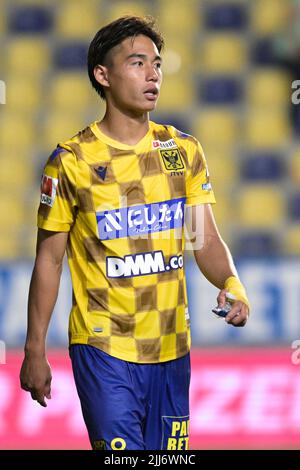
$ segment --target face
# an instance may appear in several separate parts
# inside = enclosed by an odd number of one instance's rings
[[[144,35],[140,35],[135,38],[129,37],[109,52],[107,67],[99,66],[95,69],[95,78],[105,87],[107,102],[111,102],[118,108],[128,112],[141,113],[152,111],[156,106],[162,79],[161,62],[161,58],[156,46],[151,39]]]

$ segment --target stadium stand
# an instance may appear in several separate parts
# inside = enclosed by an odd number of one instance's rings
[[[241,98],[242,93],[240,80],[235,77],[225,76],[213,76],[215,77],[206,79],[202,87],[202,92],[201,96],[202,102],[206,104],[219,105],[233,105],[239,102]]]
[[[267,35],[276,33],[284,27],[289,7],[289,2],[284,2],[281,0],[256,0],[255,4],[255,8],[252,8],[251,13],[251,26],[254,33],[258,35]]]
[[[5,36],[5,52],[0,56],[1,77],[7,84],[7,104],[1,110],[0,162],[1,166],[0,185],[1,205],[8,204],[5,216],[12,227],[19,227],[14,237],[0,235],[0,257],[32,256],[35,236],[34,218],[32,214],[33,199],[38,193],[40,173],[46,158],[59,141],[68,138],[84,126],[102,115],[103,105],[90,86],[86,72],[86,54],[88,45],[95,32],[105,23],[123,14],[154,14],[166,39],[163,67],[165,78],[157,111],[151,118],[169,123],[196,136],[204,147],[218,203],[215,207],[216,218],[233,252],[242,254],[246,245],[251,256],[269,253],[295,254],[299,248],[299,211],[300,153],[290,116],[290,73],[279,65],[274,54],[274,36],[285,27],[289,4],[280,0],[257,0],[253,2],[188,0],[177,4],[175,9],[173,0],[141,1],[127,1],[89,0],[89,8],[83,9],[80,0],[51,1],[19,0],[12,2],[4,0],[0,22],[0,33]],[[231,220],[234,213],[238,219],[234,230],[227,226],[228,216]],[[279,236],[284,222],[290,224],[283,237]],[[12,186],[17,196],[13,203],[8,195]],[[19,215],[12,221],[8,218],[13,210]]]
[[[279,229],[284,222],[286,213],[285,208],[286,202],[282,193],[281,188],[273,184],[267,185],[259,183],[258,184],[250,183],[239,190],[237,203],[238,207],[238,215],[236,224],[242,228],[253,229]]]
[[[300,248],[300,223],[298,222],[299,223],[290,224],[284,232],[283,235],[283,245],[281,251],[284,255],[289,255],[295,257],[295,256],[299,256]]]
[[[38,5],[24,5],[16,7],[12,10],[8,20],[9,25],[9,29],[12,34],[47,34],[51,30],[52,26],[52,11],[48,8],[44,6]]]
[[[23,37],[19,35],[11,35],[11,39],[8,41],[5,53],[4,70],[8,78],[17,76],[22,73],[22,79],[25,77],[40,77],[41,81],[46,76],[48,69],[51,65],[51,45],[47,41],[46,37],[42,36],[35,37],[31,35],[27,35]]]
[[[247,12],[243,5],[233,2],[229,2],[226,4],[208,4],[206,13],[205,24],[206,28],[210,29],[223,30],[233,30],[242,31],[246,27],[247,23]]]
[[[285,176],[285,163],[281,155],[271,154],[265,154],[261,152],[246,158],[241,163],[241,173],[242,179],[248,182],[254,181],[276,182],[280,183]]]
[[[261,230],[257,231],[251,231],[247,230],[246,234],[241,231],[235,235],[235,251],[236,255],[246,258],[256,258],[263,257],[261,258],[273,257],[277,255],[280,249],[280,244],[276,235],[273,231],[265,231]]]
[[[204,42],[200,48],[200,53],[198,57],[198,64],[199,73],[241,73],[245,67],[247,62],[246,61],[247,57],[246,52],[246,44],[243,37],[236,34],[223,32],[221,33],[215,33],[206,35]]]
[[[101,9],[101,3],[99,0],[95,1],[89,1],[88,8],[82,8],[82,2],[79,0],[63,1],[57,11],[55,29],[55,35],[61,38],[68,39],[91,39],[95,31],[98,31],[104,22],[103,15],[100,15]]]

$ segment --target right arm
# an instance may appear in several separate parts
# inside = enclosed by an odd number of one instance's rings
[[[46,337],[49,323],[55,304],[57,298],[62,268],[63,259],[69,234],[68,232],[50,232],[39,228],[38,233],[36,259],[30,285],[28,303],[28,318],[27,335],[25,345],[25,355],[20,374],[21,387],[25,390],[30,392],[33,400],[37,400],[41,406],[46,406],[45,398],[51,398],[50,392],[51,388],[51,369],[46,357]]]

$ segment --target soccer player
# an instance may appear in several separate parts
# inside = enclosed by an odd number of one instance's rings
[[[154,450],[159,449],[188,449],[190,360],[190,328],[183,260],[184,242],[184,215],[186,211],[196,262],[206,278],[219,289],[218,304],[224,307],[227,291],[236,297],[225,320],[231,325],[244,326],[248,318],[249,306],[245,290],[239,279],[230,253],[216,227],[211,207],[215,201],[202,148],[195,138],[172,127],[149,121],[149,112],[155,109],[162,81],[161,54],[163,39],[151,19],[127,16],[117,20],[98,31],[91,43],[88,54],[88,72],[92,85],[106,103],[106,113],[102,120],[91,124],[68,141],[59,144],[47,161],[42,179],[38,224],[37,252],[29,293],[27,334],[24,359],[20,375],[21,387],[43,406],[50,397],[51,369],[46,357],[45,344],[46,333],[57,296],[64,254],[67,250],[73,286],[73,302],[69,325],[70,353],[75,381],[92,447],[98,449]]]

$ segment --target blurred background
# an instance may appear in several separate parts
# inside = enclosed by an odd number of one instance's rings
[[[157,110],[151,118],[157,122],[168,123],[197,137],[204,148],[217,201],[214,210],[220,231],[232,252],[252,304],[251,319],[245,329],[235,329],[212,316],[211,309],[216,303],[217,290],[203,278],[189,252],[186,259],[187,278],[192,324],[193,348],[193,374],[191,388],[191,448],[198,448],[300,448],[300,282],[300,106],[297,101],[300,76],[300,0],[149,0],[129,1],[109,0],[1,0],[0,27],[1,48],[0,63],[0,427],[0,449],[43,448],[89,448],[69,363],[67,347],[67,324],[71,301],[71,289],[67,266],[64,271],[59,295],[48,337],[49,358],[53,368],[53,398],[45,410],[19,389],[18,377],[25,336],[28,287],[35,253],[36,223],[40,181],[43,165],[58,142],[67,139],[91,122],[102,117],[105,106],[90,86],[86,70],[86,54],[88,46],[95,33],[105,24],[124,14],[150,14],[156,17],[166,42],[163,58],[164,82]]]

